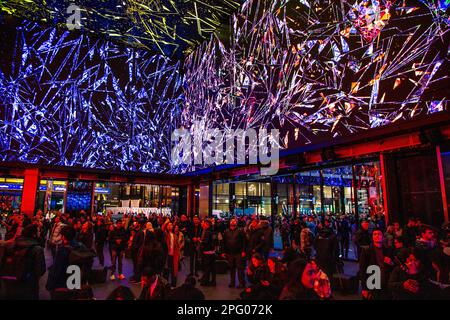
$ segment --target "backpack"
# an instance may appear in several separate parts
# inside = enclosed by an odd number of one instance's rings
[[[5,248],[0,264],[0,276],[9,278],[10,280],[14,280],[22,282],[26,280],[30,275],[28,270],[30,266],[30,253],[37,244],[27,247],[15,248]]]
[[[88,278],[94,262],[94,257],[96,257],[96,254],[94,250],[87,247],[81,244],[76,247],[71,247],[69,255],[69,260],[68,258],[69,265],[76,265],[80,267],[82,276],[82,283],[86,282]]]

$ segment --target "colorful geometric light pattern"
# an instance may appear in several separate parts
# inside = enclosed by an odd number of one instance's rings
[[[106,40],[94,40],[89,37],[51,28],[42,29],[33,22],[25,22],[17,28],[15,48],[11,48],[10,66],[4,65],[0,67],[0,161],[18,161],[38,164],[159,173],[170,171],[170,136],[172,131],[178,127],[183,99],[182,80],[179,61],[175,62],[161,55],[152,55],[148,51],[121,47]]]
[[[358,133],[364,130],[442,111],[448,109],[449,89],[449,27],[448,8],[440,1],[391,1],[333,0],[311,1],[249,0],[243,4],[239,13],[232,17],[231,39],[228,44],[214,36],[185,59],[186,106],[183,111],[183,124],[194,131],[209,128],[233,129],[238,128],[276,128],[281,130],[282,148],[291,148]]]
[[[72,3],[80,7],[82,29],[93,33],[106,35],[112,40],[122,41],[128,45],[144,48],[173,57],[182,57],[184,53],[189,52],[197,45],[210,36],[222,23],[227,21],[231,13],[237,10],[241,2],[240,0],[25,0],[5,0],[0,2],[0,11],[33,21],[49,23],[65,28],[67,19],[70,15],[66,10]]]
[[[194,131],[215,128],[224,130],[254,128],[280,128],[283,148],[293,148],[358,133],[364,130],[447,110],[449,93],[449,30],[448,8],[440,1],[364,1],[248,0],[232,18],[229,43],[215,34],[182,62],[145,50],[126,48],[83,32],[70,32],[50,27],[44,29],[31,22],[25,22],[18,27],[14,47],[0,65],[0,161],[10,161],[127,171],[183,173],[199,167],[175,167],[170,159],[172,131],[182,125]]]

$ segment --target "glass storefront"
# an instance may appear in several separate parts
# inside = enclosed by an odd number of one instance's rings
[[[12,178],[0,178],[0,214],[10,214],[13,210],[20,209],[21,204],[22,200],[22,195],[23,185],[24,179]]]
[[[94,213],[104,213],[108,210],[125,211],[127,207],[130,210],[134,208],[160,208],[160,213],[169,211],[163,208],[170,208],[170,212],[178,213],[181,210],[186,210],[182,205],[180,208],[180,188],[168,186],[138,184],[134,185],[110,182],[96,182],[93,186],[93,182],[73,181],[41,180],[38,192],[38,203],[37,208],[46,212],[56,210],[65,211],[69,213],[78,212],[83,210],[90,214],[92,204]],[[92,202],[92,191],[94,197]]]
[[[67,183],[66,181],[52,180],[40,180],[38,191],[37,204],[37,208],[44,212],[48,212],[50,210],[61,210],[63,213],[65,209],[65,202],[67,199],[66,197]]]
[[[117,211],[124,211],[128,210],[135,211],[142,211],[142,208],[154,210],[155,209],[162,209],[154,212],[162,212],[164,208],[170,208],[170,211],[178,214],[180,210],[180,188],[177,187],[154,185],[139,184],[133,185],[109,182],[99,182],[95,184],[94,197],[94,212],[99,212],[103,213],[108,210]]]
[[[322,169],[323,183],[323,207],[325,214],[336,213],[336,214],[347,213],[354,213],[352,192],[353,170],[352,166],[343,166],[341,167]]]
[[[254,214],[259,215],[270,216],[272,208],[271,197],[271,184],[267,182],[261,182],[252,181],[248,182],[226,183],[215,183],[213,186],[213,214],[226,215],[230,213],[241,215],[250,215]]]
[[[294,174],[275,176],[270,179],[243,182],[221,183],[214,184],[213,193],[213,210],[219,210],[223,212],[232,212],[237,215],[246,214],[253,214],[269,216],[273,214],[291,216],[296,215],[323,214],[348,214],[373,215],[382,210],[381,175],[379,161],[340,166],[300,172]]]
[[[295,195],[297,207],[297,212],[303,215],[311,214],[316,212],[320,212],[321,208],[320,183],[320,171],[316,170],[316,171],[301,172],[294,175],[295,177]]]

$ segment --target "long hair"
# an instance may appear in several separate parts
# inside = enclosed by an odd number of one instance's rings
[[[301,279],[304,271],[309,261],[305,259],[297,259],[290,264],[288,268],[288,279],[289,279],[286,285],[289,288],[296,288],[300,286],[301,284]]]

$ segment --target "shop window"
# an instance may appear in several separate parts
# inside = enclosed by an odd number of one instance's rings
[[[37,207],[44,212],[61,210],[63,213],[65,209],[65,202],[67,199],[66,195],[67,193],[67,181],[51,180],[40,180],[39,188],[38,193]]]
[[[296,190],[296,194],[297,212],[302,215],[308,215],[314,213],[320,212],[321,208],[320,185],[320,172],[316,170],[314,171],[300,172],[295,174]]]
[[[230,184],[226,183],[221,183],[219,184],[215,184],[213,190],[213,210],[216,210],[222,213],[229,213],[230,207],[230,194],[229,192],[230,188]]]
[[[20,209],[21,204],[22,200],[22,194],[24,179],[10,178],[0,178],[0,213],[5,215],[12,214],[13,210]]]
[[[326,214],[339,214],[344,213],[349,214],[353,213],[352,190],[353,172],[352,166],[343,166],[339,167],[322,169],[323,183],[323,207]]]
[[[358,210],[358,214],[361,216],[372,216],[382,211],[383,210],[381,178],[380,162],[368,162],[370,163],[359,164],[354,166],[356,180],[355,183],[355,187],[357,192]]]

